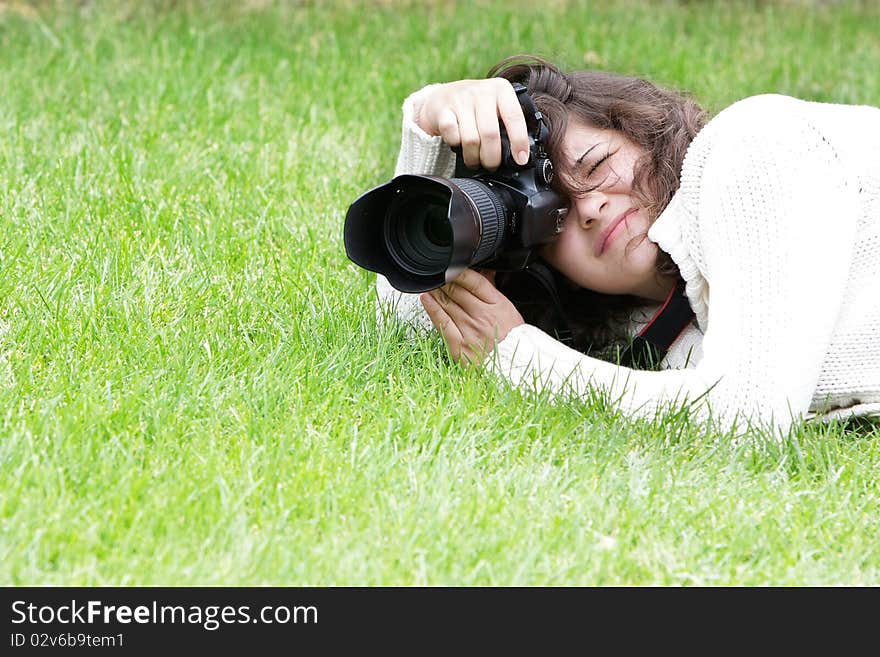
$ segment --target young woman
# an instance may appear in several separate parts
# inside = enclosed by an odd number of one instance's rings
[[[494,286],[494,273],[467,270],[451,284],[421,295],[400,294],[380,276],[376,285],[382,302],[394,307],[400,318],[438,328],[457,361],[482,365],[514,384],[579,396],[600,388],[624,412],[648,417],[669,406],[687,405],[698,417],[729,427],[750,424],[786,433],[792,424],[816,414],[831,417],[880,413],[880,108],[809,102],[779,95],[754,96],[737,102],[707,122],[703,111],[688,97],[641,80],[596,71],[565,72],[535,57],[502,61],[487,78],[431,85],[411,95],[404,103],[403,136],[396,172],[451,176],[456,159],[450,146],[459,146],[466,165],[493,169],[501,162],[499,120],[505,125],[515,158],[527,158],[528,140],[523,115],[510,81],[525,83],[548,124],[557,184],[571,202],[562,233],[541,255],[567,282],[564,306],[578,327],[575,350],[526,321],[515,305]],[[634,370],[591,355],[600,346],[631,336],[681,281],[696,318],[669,349],[659,371]]]

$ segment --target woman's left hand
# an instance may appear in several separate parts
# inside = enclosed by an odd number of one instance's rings
[[[480,273],[471,269],[466,269],[453,282],[421,295],[420,299],[433,324],[441,334],[449,347],[453,359],[458,362],[479,365],[498,343],[503,340],[514,327],[524,324],[524,320],[511,301],[494,286],[494,272]]]

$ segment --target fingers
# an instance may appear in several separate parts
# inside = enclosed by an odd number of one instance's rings
[[[480,132],[482,120],[477,117],[477,106],[480,101],[468,99],[469,102],[460,107],[456,113],[460,138],[460,144],[464,161],[469,168],[478,168],[481,164],[481,143],[484,136]]]
[[[445,108],[439,113],[437,121],[437,130],[439,135],[447,145],[454,147],[459,146],[461,141],[458,118],[455,113],[451,108]]]
[[[474,295],[467,290],[452,283],[426,293],[439,307],[448,318],[453,322],[461,333],[465,327],[473,325],[473,318],[471,314],[477,308],[477,304],[481,303]]]
[[[474,145],[477,152],[478,161],[485,168],[489,170],[496,170],[501,163],[502,155],[501,134],[497,106],[497,100],[494,96],[487,94],[478,97],[475,112],[476,125],[479,135],[478,143]]]
[[[420,124],[430,134],[439,134],[448,145],[461,148],[463,162],[470,168],[482,167],[489,170],[496,170],[502,161],[500,120],[507,132],[512,155],[517,163],[526,164],[529,156],[529,139],[524,115],[515,91],[507,80],[499,78],[481,80],[463,80],[445,84],[426,100],[420,113]]]
[[[461,335],[454,321],[439,302],[435,299],[432,293],[424,293],[420,295],[420,299],[432,323],[450,347],[453,352],[453,358],[457,359],[458,353],[452,346],[460,343],[461,339]]]
[[[490,279],[473,270],[466,269],[456,280],[448,284],[419,296],[433,324],[441,334],[448,346],[453,359],[480,362],[496,343],[504,339],[513,328],[524,323],[522,316],[509,300],[495,288]]]
[[[497,113],[504,124],[508,137],[512,154],[516,162],[521,165],[527,164],[529,157],[529,145],[528,132],[524,115],[515,91],[510,84],[506,84],[507,88],[502,90],[497,99]]]
[[[498,121],[493,105],[491,115],[488,109],[491,99],[476,97],[455,101],[454,105],[441,111],[438,120],[438,130],[445,143],[453,147],[460,146],[464,163],[471,168],[483,167],[489,169],[496,169],[501,159],[500,134]]]
[[[468,316],[441,288],[420,295],[420,299],[433,324],[443,338],[447,345],[451,356],[454,361],[467,365],[475,365],[481,362],[486,352],[486,348],[481,341],[463,333],[460,326],[466,324]]]
[[[449,296],[460,303],[467,303],[470,297],[474,297],[483,303],[491,304],[499,301],[501,294],[494,285],[494,271],[490,273],[491,278],[472,269],[466,268],[452,283],[446,286]]]
[[[452,359],[460,364],[469,365],[475,365],[481,362],[487,352],[487,347],[483,338],[473,333],[472,329],[461,329],[469,326],[470,319],[466,311],[461,308],[441,287],[419,296],[434,326],[440,333],[447,345]]]

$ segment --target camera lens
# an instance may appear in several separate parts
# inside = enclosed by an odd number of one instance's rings
[[[452,229],[448,219],[448,211],[449,203],[448,194],[438,193],[425,189],[401,190],[390,205],[385,217],[385,234],[389,252],[396,264],[411,274],[426,276],[443,273],[448,265],[452,248]]]
[[[384,228],[387,251],[398,267],[415,276],[431,276],[443,274],[450,266],[463,267],[478,263],[490,257],[500,245],[504,235],[506,211],[503,201],[490,185],[473,179],[455,178],[448,182],[457,189],[464,204],[451,202],[450,187],[418,184],[398,188],[385,214]],[[467,260],[451,263],[454,244],[459,238],[466,249]],[[454,231],[448,215],[454,211],[459,227],[468,227],[454,241]]]
[[[452,243],[452,230],[446,213],[446,209],[435,205],[426,208],[424,223],[424,234],[432,244],[442,247],[449,247]]]

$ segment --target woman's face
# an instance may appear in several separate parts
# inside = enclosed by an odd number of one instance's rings
[[[568,125],[562,147],[563,155],[567,160],[579,185],[588,185],[591,191],[570,196],[570,207],[562,231],[556,241],[544,248],[542,254],[548,262],[577,285],[605,294],[629,294],[651,299],[664,300],[671,283],[659,280],[656,270],[658,246],[645,237],[651,222],[632,195],[633,171],[638,160],[645,151],[614,130],[601,130],[572,119]]]

